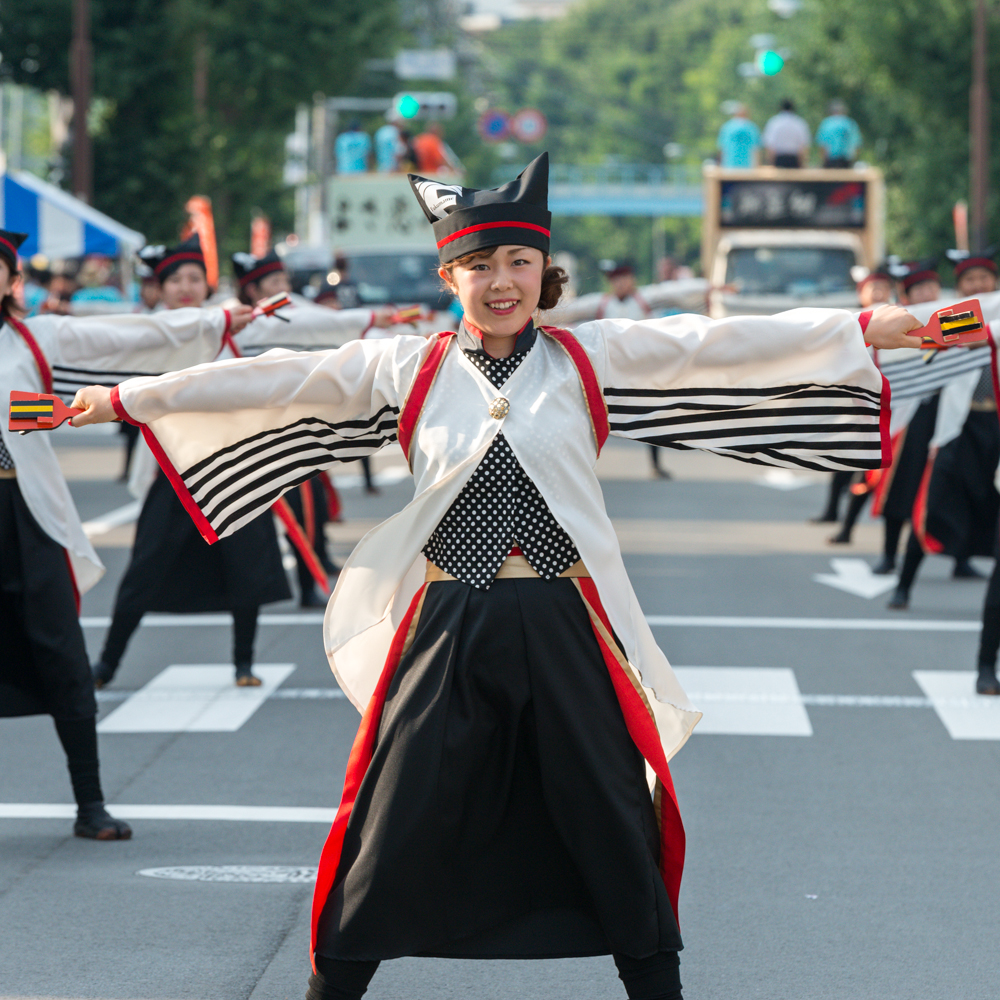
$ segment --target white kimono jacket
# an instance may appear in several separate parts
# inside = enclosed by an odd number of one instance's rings
[[[530,478],[577,547],[631,665],[645,688],[668,759],[685,742],[698,718],[649,629],[629,581],[594,468],[598,449],[577,370],[561,347],[541,332],[530,353],[499,391],[451,344],[420,414],[409,453],[417,490],[410,504],[364,537],[343,568],[326,613],[324,633],[328,659],[346,695],[363,711],[376,685],[394,632],[424,577],[423,547],[501,430]],[[698,448],[765,464],[810,469],[862,469],[882,467],[890,461],[882,379],[868,355],[857,318],[844,311],[800,309],[777,316],[714,320],[688,315],[648,321],[602,320],[575,330],[608,403],[611,433],[685,449]],[[227,534],[253,518],[278,495],[319,469],[372,452],[396,437],[398,414],[431,346],[421,337],[400,337],[390,341],[356,342],[332,352],[305,355],[282,351],[153,378],[132,379],[118,387],[120,413],[147,425],[162,449],[174,482],[207,539]],[[492,418],[488,404],[500,394],[510,400],[509,414]]]
[[[143,314],[119,314],[89,317],[47,315],[31,318],[25,322],[51,367],[55,392],[68,402],[81,387],[97,383],[112,385],[139,373],[159,373],[208,361],[218,353],[226,321],[223,309],[188,309]],[[104,567],[86,536],[47,432],[34,432],[22,435],[8,430],[6,412],[10,390],[42,392],[46,391],[34,357],[23,337],[7,322],[0,327],[0,396],[5,410],[0,432],[15,464],[19,489],[36,522],[55,541],[67,550],[80,593],[87,591],[103,575]]]

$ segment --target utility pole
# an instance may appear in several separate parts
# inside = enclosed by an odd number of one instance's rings
[[[72,186],[75,196],[89,204],[92,200],[93,190],[92,150],[88,128],[88,122],[92,83],[92,48],[90,34],[90,0],[73,0],[73,37],[70,55],[74,109],[73,159],[72,166]]]
[[[977,0],[973,21],[973,36],[972,83],[970,94],[970,248],[974,254],[983,250],[987,241],[987,228],[990,113],[987,62],[988,45],[986,0]]]

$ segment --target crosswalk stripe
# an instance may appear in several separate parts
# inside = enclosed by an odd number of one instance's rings
[[[1000,740],[1000,698],[987,696],[975,696],[971,694],[975,689],[976,673],[971,671],[914,671],[913,676],[930,700],[941,722],[953,740]]]
[[[295,669],[295,664],[259,664],[253,669],[262,682],[260,687],[235,687],[232,666],[216,665],[173,665],[168,667],[98,723],[98,731],[102,733],[180,732],[234,732],[245,723]]]

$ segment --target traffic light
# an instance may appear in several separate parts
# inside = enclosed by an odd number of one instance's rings
[[[772,49],[766,49],[757,53],[757,67],[760,73],[767,76],[774,76],[781,72],[784,65],[784,58],[779,52]]]
[[[395,95],[392,106],[402,119],[449,119],[454,117],[457,111],[457,100],[455,94],[448,92],[404,92]]]

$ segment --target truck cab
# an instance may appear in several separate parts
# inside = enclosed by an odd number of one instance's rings
[[[855,279],[856,267],[874,267],[884,257],[884,204],[882,174],[875,169],[786,169],[763,167],[749,170],[723,169],[710,164],[704,168],[703,271],[709,281],[708,312],[714,318],[744,314],[769,314],[801,306],[852,308],[856,306]]]

